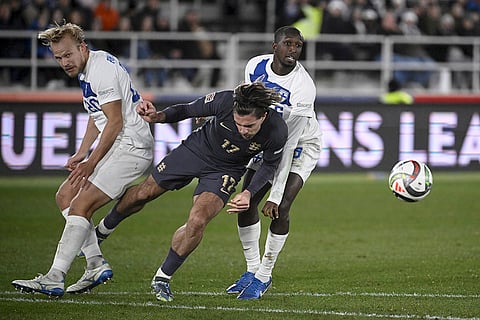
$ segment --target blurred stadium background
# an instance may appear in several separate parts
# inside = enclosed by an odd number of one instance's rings
[[[243,80],[243,68],[247,60],[254,55],[271,52],[272,34],[278,26],[292,24],[301,29],[308,40],[301,60],[317,83],[317,116],[324,130],[326,145],[317,169],[329,171],[387,171],[398,159],[411,157],[427,162],[433,170],[478,170],[480,158],[480,37],[480,4],[474,0],[191,0],[153,0],[139,1],[117,0],[14,0],[0,2],[0,109],[2,138],[1,143],[0,175],[59,173],[66,159],[80,141],[85,121],[77,80],[68,78],[57,66],[49,51],[37,41],[37,32],[46,28],[54,21],[60,22],[64,19],[84,26],[90,48],[107,50],[118,56],[129,70],[136,85],[145,97],[163,106],[182,101],[189,101],[214,90],[232,88]],[[194,125],[187,121],[176,126],[155,126],[156,161],[190,132]],[[381,104],[381,97],[388,93],[390,80],[395,80],[401,89],[413,96],[415,104],[396,106]]]

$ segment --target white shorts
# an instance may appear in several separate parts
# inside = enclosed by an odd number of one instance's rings
[[[319,160],[322,147],[321,144],[315,143],[304,143],[297,145],[295,150],[291,165],[290,172],[298,174],[302,179],[305,184],[306,181],[311,173],[316,167],[318,160]],[[250,160],[247,166],[247,168],[257,171],[260,167],[263,161],[262,154],[260,153]]]
[[[109,151],[97,165],[93,173],[88,180],[112,199],[117,199],[124,193],[129,185],[144,174],[147,170],[151,168],[153,157],[153,150],[137,148],[130,144],[123,144],[116,141]]]

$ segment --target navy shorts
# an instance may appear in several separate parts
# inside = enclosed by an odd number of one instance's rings
[[[219,196],[223,201],[226,204],[231,195],[236,191],[236,187],[245,171],[245,166],[241,165],[224,165],[221,167],[206,162],[201,159],[190,150],[181,144],[167,155],[163,159],[152,171],[152,176],[158,185],[168,190],[177,190],[182,188],[189,184],[194,178],[198,178],[198,182],[193,195],[198,195],[204,192],[211,192]]]

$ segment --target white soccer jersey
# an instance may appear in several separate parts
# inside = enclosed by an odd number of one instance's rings
[[[117,100],[122,100],[122,105],[123,127],[117,138],[121,142],[132,144],[138,148],[153,148],[153,137],[150,130],[149,124],[140,117],[135,109],[136,104],[141,100],[141,96],[132,85],[130,76],[126,70],[121,64],[117,58],[104,51],[91,51],[84,72],[78,75],[78,77],[82,91],[84,108],[93,119],[99,131],[103,132],[107,119],[102,110],[102,105]]]
[[[271,67],[273,60],[273,53],[254,57],[249,60],[245,68],[245,82],[261,81],[269,88],[273,88],[283,96],[281,103],[273,107],[280,113],[287,124],[289,133],[280,164],[274,176],[272,187],[268,201],[280,204],[284,191],[289,172],[299,173],[304,182],[315,167],[320,154],[322,143],[322,134],[314,108],[314,103],[316,96],[316,88],[313,80],[303,66],[298,61],[293,71],[286,75],[278,75],[274,73]]]

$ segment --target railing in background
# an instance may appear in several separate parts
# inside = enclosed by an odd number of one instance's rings
[[[317,95],[378,95],[386,91],[388,82],[394,71],[403,70],[432,72],[427,86],[418,86],[410,88],[415,93],[480,94],[480,39],[472,37],[427,37],[335,35],[323,35],[308,41],[305,50],[305,56],[302,62],[317,82]],[[198,40],[198,34],[173,32],[165,33],[155,32],[149,33],[127,32],[95,32],[87,34],[87,39],[92,42],[107,41],[128,50],[128,56],[114,52],[129,69],[135,82],[140,89],[145,89],[142,72],[146,70],[184,70],[197,67],[206,80],[212,69],[219,68],[221,72],[221,80],[216,87],[209,86],[207,81],[203,81],[193,86],[183,86],[170,82],[158,87],[150,87],[158,94],[191,94],[195,92],[204,93],[214,89],[231,88],[243,81],[243,68],[247,60],[254,55],[271,52],[272,35],[261,33],[220,33],[216,32],[206,33],[201,36],[216,43],[220,58],[215,60],[193,60],[157,58],[139,59],[139,41],[146,40],[162,45],[169,42]],[[0,30],[0,40],[24,41],[29,53],[27,58],[16,57],[10,58],[0,57],[0,68],[5,79],[7,68],[18,68],[28,70],[29,77],[28,82],[21,90],[48,90],[40,76],[43,70],[58,68],[54,59],[37,57],[37,51],[41,45],[37,39],[37,31],[10,31]],[[394,62],[392,58],[394,54],[394,46],[413,44],[434,47],[448,46],[465,47],[472,53],[468,58],[458,61],[428,63]],[[378,60],[371,59],[339,61],[323,52],[323,48],[333,43],[350,45],[355,49],[376,46],[380,55]],[[0,90],[4,91],[13,89],[7,78]],[[460,86],[454,82],[457,75],[462,77],[464,84]],[[99,45],[97,49],[107,49]]]

